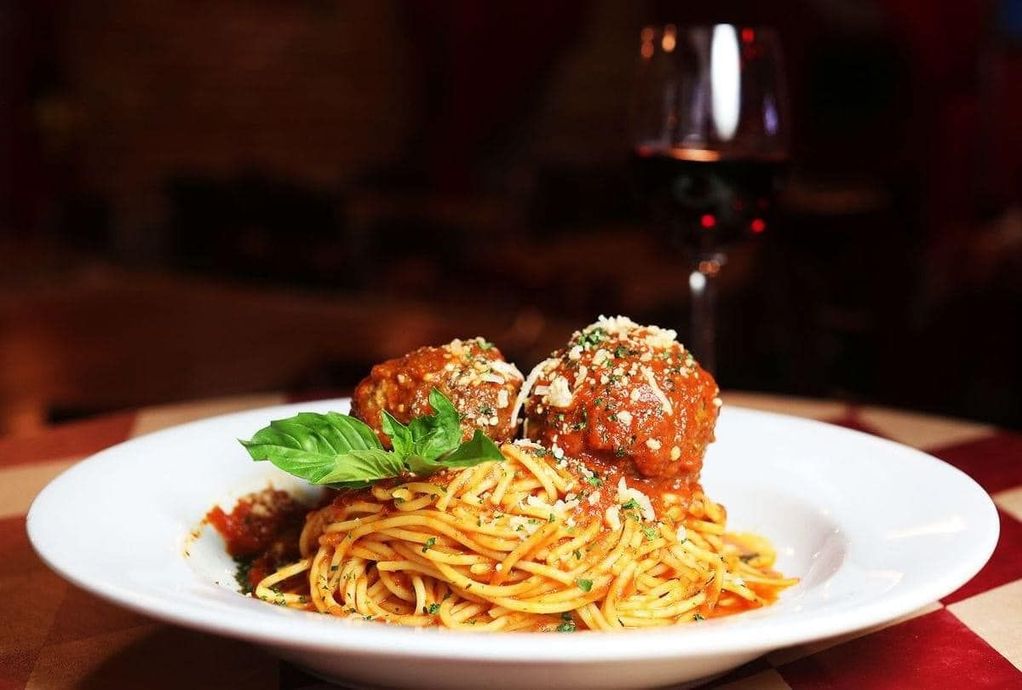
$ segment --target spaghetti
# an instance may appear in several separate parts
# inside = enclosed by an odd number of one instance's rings
[[[705,497],[697,485],[677,493],[663,492],[651,498],[607,467],[602,478],[581,462],[551,452],[526,440],[502,446],[503,462],[489,462],[461,470],[445,470],[423,480],[379,483],[369,489],[338,494],[334,502],[309,514],[299,540],[301,557],[260,580],[253,593],[263,600],[294,608],[415,626],[439,626],[453,629],[519,631],[646,628],[727,615],[770,604],[781,590],[797,582],[773,572],[774,552],[761,537],[726,533],[724,508]]]

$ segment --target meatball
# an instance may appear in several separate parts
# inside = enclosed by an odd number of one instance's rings
[[[386,410],[401,422],[407,423],[413,418],[433,413],[428,401],[430,391],[435,387],[450,399],[461,415],[463,438],[469,440],[477,427],[498,444],[510,440],[515,436],[515,427],[511,421],[511,412],[524,378],[514,365],[506,362],[499,350],[481,337],[463,341],[457,339],[446,345],[422,347],[401,357],[384,362],[373,367],[370,374],[358,384],[352,399],[352,414],[372,427],[385,445],[389,446],[389,440],[381,431],[382,410]]]
[[[633,476],[697,482],[707,444],[714,440],[714,429],[720,404],[716,382],[675,339],[675,332],[652,326],[640,326],[625,317],[604,318],[574,334],[569,344],[533,369],[525,386],[525,436],[566,455],[596,461]]]

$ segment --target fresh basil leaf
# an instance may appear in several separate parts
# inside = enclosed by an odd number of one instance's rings
[[[431,459],[416,455],[409,456],[404,460],[412,473],[419,474],[428,474],[446,468],[461,468],[474,466],[489,461],[502,461],[503,457],[498,446],[490,439],[477,429],[471,439],[461,444],[453,451],[438,459]]]
[[[468,442],[461,443],[460,416],[452,402],[437,389],[432,389],[429,400],[434,413],[413,419],[407,426],[385,411],[381,418],[381,427],[392,443],[393,451],[386,451],[374,431],[358,419],[336,413],[301,413],[289,419],[275,420],[242,443],[254,460],[269,460],[282,470],[313,483],[340,489],[363,488],[378,480],[407,474],[427,475],[444,468],[469,467],[483,462],[503,460],[499,448],[478,429]]]
[[[409,428],[394,417],[388,412],[384,410],[381,417],[381,427],[384,433],[390,438],[393,450],[403,458],[413,451],[413,441],[412,434]]]
[[[429,402],[434,414],[444,425],[449,426],[460,423],[460,415],[453,403],[449,398],[436,388],[433,388],[429,395]]]
[[[444,468],[437,460],[424,458],[415,454],[407,456],[404,460],[405,464],[412,474],[426,476]]]
[[[365,481],[333,482],[320,485],[334,489],[341,490],[356,490],[371,487],[373,482],[367,480]]]
[[[413,442],[409,455],[416,455],[427,460],[433,460],[457,448],[461,441],[460,416],[452,402],[435,387],[430,393],[429,400],[433,414],[413,419],[408,426]]]
[[[405,466],[401,459],[396,453],[377,449],[353,450],[338,456],[335,460],[334,468],[314,483],[325,484],[363,482],[368,482],[401,475],[405,471]]]
[[[335,413],[320,414],[314,413],[300,413],[292,418],[272,421],[269,426],[257,431],[249,441],[240,441],[253,459],[258,461],[269,460],[280,469],[316,484],[335,468],[337,457],[348,452],[370,450],[382,450],[382,445],[371,428],[355,418]]]
[[[503,461],[503,456],[498,446],[487,436],[477,429],[470,440],[462,444],[455,450],[438,461],[445,467],[467,467],[489,461]]]

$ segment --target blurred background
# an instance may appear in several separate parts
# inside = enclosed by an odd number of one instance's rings
[[[0,431],[27,434],[42,424],[153,403],[280,389],[308,395],[349,390],[375,361],[457,336],[486,335],[525,371],[597,314],[623,314],[688,333],[687,258],[657,230],[636,183],[628,120],[642,25],[729,21],[777,27],[783,45],[790,99],[791,153],[774,219],[757,240],[736,248],[721,276],[718,372],[721,387],[887,404],[1020,427],[1022,414],[1022,0],[793,0],[697,3],[609,0],[542,2],[421,2],[102,0],[6,1],[0,13]]]

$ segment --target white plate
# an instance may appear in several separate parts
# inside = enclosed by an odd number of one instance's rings
[[[200,421],[148,435],[108,449],[64,472],[37,497],[28,516],[28,533],[39,555],[62,576],[95,594],[158,619],[254,642],[322,676],[373,685],[432,687],[628,688],[690,681],[723,672],[771,650],[871,627],[899,617],[947,594],[971,578],[988,559],[999,536],[996,511],[988,495],[965,474],[921,452],[874,437],[817,422],[735,408],[724,410],[703,474],[705,491],[728,508],[730,529],[765,534],[779,550],[778,569],[802,580],[773,606],[727,618],[653,631],[613,633],[471,633],[401,628],[279,608],[235,593],[232,563],[219,537],[208,526],[197,539],[189,536],[214,502],[229,507],[236,497],[272,484],[292,491],[304,488],[268,463],[252,463],[238,443],[271,420],[303,411],[347,410],[346,399],[273,407]]]

